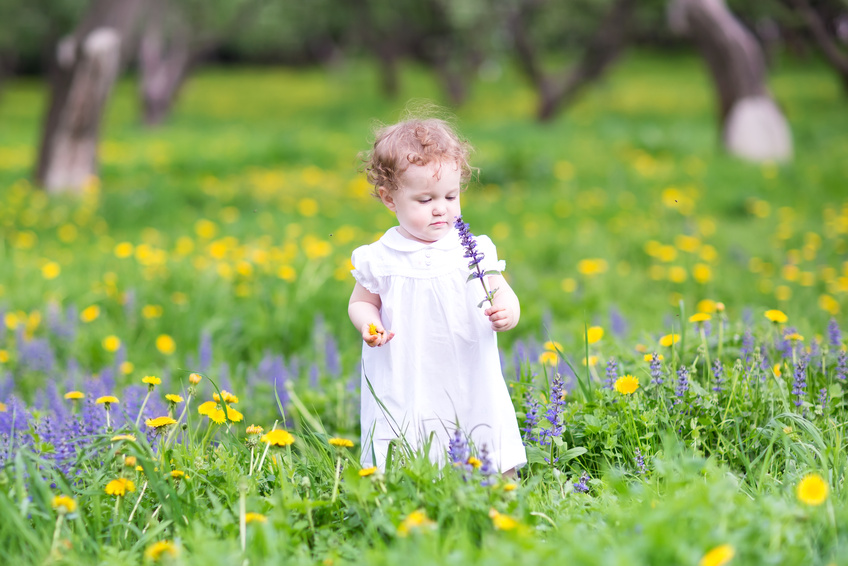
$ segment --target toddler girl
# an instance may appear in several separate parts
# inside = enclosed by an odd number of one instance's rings
[[[497,289],[491,305],[477,306],[486,295],[477,281],[467,282],[470,271],[455,223],[460,213],[460,192],[472,174],[467,159],[470,148],[440,119],[411,119],[379,130],[366,166],[369,181],[375,186],[374,194],[397,216],[398,226],[389,229],[377,242],[355,249],[352,258],[356,283],[349,302],[349,317],[363,337],[361,403],[362,465],[384,467],[390,440],[402,438],[416,449],[430,442],[429,457],[441,462],[457,429],[481,451],[484,446],[494,467],[506,473],[527,462],[515,414],[502,373],[495,332],[513,329],[519,321],[520,307],[517,297],[501,274],[487,276],[488,289]],[[504,270],[504,261],[498,261],[495,246],[487,236],[478,236],[476,249],[485,255],[480,265],[483,270]]]

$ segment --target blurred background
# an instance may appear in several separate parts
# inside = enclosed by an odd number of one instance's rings
[[[810,342],[844,312],[848,287],[848,4],[843,0],[644,0],[305,0],[0,0],[0,368],[9,378],[5,389],[34,389],[59,367],[73,380],[87,371],[122,379],[187,370],[214,371],[223,381],[301,375],[358,378],[359,341],[346,316],[351,251],[393,226],[393,218],[369,193],[358,157],[372,142],[373,129],[428,101],[441,106],[476,149],[472,162],[480,172],[463,197],[463,211],[473,231],[491,235],[507,265],[507,276],[522,300],[523,322],[500,343],[533,361],[547,338],[579,345],[586,324],[605,327],[612,348],[632,354],[655,347],[658,336],[681,329],[692,312],[727,313],[731,342],[760,321],[765,308],[781,308]]]

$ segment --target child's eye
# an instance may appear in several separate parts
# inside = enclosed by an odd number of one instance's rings
[[[420,203],[425,203],[430,202],[431,199],[422,199],[424,200],[419,200]]]
[[[457,199],[456,198],[458,197],[454,196],[449,196],[445,198],[450,201]]]

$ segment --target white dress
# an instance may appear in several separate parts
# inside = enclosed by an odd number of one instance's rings
[[[357,248],[352,254],[353,276],[365,288],[381,297],[381,324],[396,335],[386,346],[371,348],[363,343],[361,397],[362,465],[384,467],[389,441],[402,436],[414,448],[421,448],[434,434],[429,453],[431,460],[444,463],[449,441],[457,427],[479,451],[485,445],[493,465],[501,471],[525,465],[526,456],[515,413],[501,369],[496,335],[479,305],[485,294],[478,280],[466,281],[470,272],[456,228],[435,243],[426,244],[404,238],[396,227],[390,229],[375,243]],[[477,249],[485,254],[480,268],[503,270],[505,263],[497,260],[496,248],[487,236],[477,236]]]

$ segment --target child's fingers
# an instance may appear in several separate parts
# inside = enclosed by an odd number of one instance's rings
[[[500,312],[505,310],[505,307],[501,306],[492,306],[490,307],[484,311],[484,314],[491,319],[491,316],[495,313]]]

